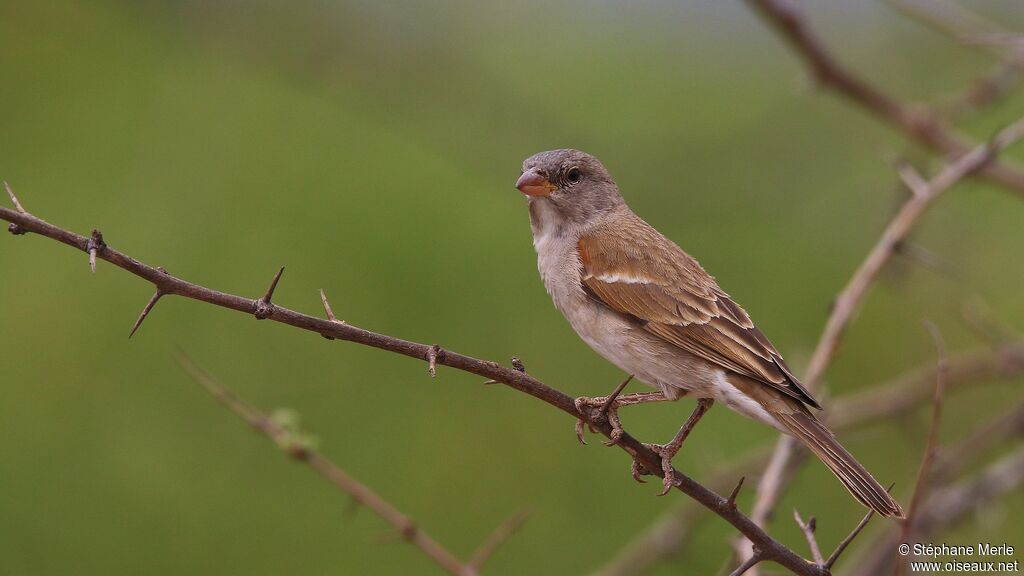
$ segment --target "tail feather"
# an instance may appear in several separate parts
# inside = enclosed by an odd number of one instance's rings
[[[900,506],[857,460],[841,445],[829,430],[807,411],[800,411],[774,414],[779,421],[796,437],[805,443],[822,461],[845,486],[855,498],[867,507],[886,517],[905,518],[904,512]]]

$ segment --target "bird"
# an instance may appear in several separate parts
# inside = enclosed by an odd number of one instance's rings
[[[673,487],[672,459],[703,414],[716,402],[802,441],[826,466],[861,504],[886,517],[904,518],[903,509],[812,412],[822,406],[800,382],[779,353],[746,313],[690,255],[629,209],[614,179],[596,157],[576,149],[560,149],[537,153],[525,160],[515,187],[525,195],[541,279],[554,304],[581,339],[602,357],[656,391],[619,395],[629,378],[607,397],[580,397],[576,407],[602,410],[612,427],[612,444],[624,434],[617,412],[621,406],[676,400],[686,395],[698,399],[696,408],[670,443],[648,445],[661,457],[664,495]],[[650,472],[634,461],[633,477]],[[582,419],[576,426],[582,442]]]

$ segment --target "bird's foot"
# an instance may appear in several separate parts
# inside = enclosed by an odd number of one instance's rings
[[[649,444],[645,443],[645,446],[654,452],[659,455],[661,465],[663,480],[663,490],[656,495],[663,496],[667,494],[671,489],[677,485],[672,460],[681,447],[672,443],[663,445],[661,444]],[[646,483],[642,476],[654,474],[641,463],[634,459],[631,470],[632,476],[637,482]]]
[[[677,484],[672,460],[679,450],[690,433],[706,412],[710,409],[714,402],[711,398],[701,398],[687,420],[669,443],[664,445],[656,444],[644,444],[659,456],[662,470],[663,483],[664,489],[657,495],[664,496]],[[632,466],[633,478],[640,482],[644,482],[639,476],[653,473],[634,459]]]
[[[589,417],[588,419],[578,418],[575,427],[577,437],[581,444],[587,444],[584,437],[585,427],[589,427],[591,432],[595,432],[593,424],[605,421],[611,426],[610,440],[602,443],[606,446],[612,446],[618,443],[624,432],[618,413],[619,403],[616,398],[618,394],[605,397],[580,397],[575,400],[575,406],[580,413]]]

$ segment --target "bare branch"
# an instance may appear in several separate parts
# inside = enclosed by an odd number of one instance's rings
[[[287,454],[297,461],[304,462],[339,489],[351,496],[354,501],[369,509],[386,522],[439,566],[454,576],[475,576],[476,571],[473,565],[465,564],[422,530],[407,516],[371,489],[354,478],[342,469],[302,441],[297,441],[294,433],[226,389],[210,375],[193,362],[187,355],[179,354],[178,360],[186,372],[209,392],[216,400],[249,423],[252,427],[272,440]]]
[[[731,506],[726,499],[675,469],[670,469],[674,486],[728,522],[755,544],[761,552],[761,559],[774,562],[799,575],[821,576],[818,568],[769,535],[749,518]],[[166,295],[180,296],[252,315],[260,301],[218,291],[186,281],[147,265],[108,246],[97,253],[98,257],[152,283]],[[491,379],[539,399],[575,418],[590,419],[589,414],[583,414],[577,409],[573,398],[514,368],[506,368],[493,361],[485,361],[450,351],[436,352],[436,363]],[[349,341],[422,360],[428,360],[431,346],[376,333],[353,326],[307,315],[274,304],[268,319],[340,340]],[[15,223],[24,229],[85,251],[89,239],[49,223],[32,215],[0,206],[0,219]],[[653,450],[627,433],[623,433],[616,445],[646,469],[661,473],[661,458]],[[612,427],[606,419],[588,421],[600,433],[611,439]]]
[[[756,552],[738,566],[735,570],[730,573],[730,576],[741,576],[764,559]]]
[[[908,189],[916,196],[922,197],[927,195],[929,190],[927,181],[921,175],[912,165],[906,162],[898,162],[896,166],[897,172],[899,176]]]
[[[524,524],[529,516],[529,511],[521,511],[514,515],[496,528],[491,534],[477,549],[472,555],[467,564],[475,570],[479,570],[483,565],[496,551],[503,544],[517,532]]]
[[[747,0],[749,4],[777,29],[784,40],[797,52],[818,82],[851,100],[883,121],[898,129],[917,142],[945,156],[956,157],[965,154],[971,144],[968,139],[952,130],[937,116],[919,107],[903,103],[862,79],[839,63],[817,36],[813,34],[796,8],[787,0]],[[1007,163],[987,162],[974,169],[987,178],[1019,193],[1024,193],[1024,171]]]
[[[829,571],[845,550],[866,526],[874,515],[874,510],[870,510],[852,531],[837,546],[835,550],[826,561],[824,565]]]
[[[825,562],[815,535],[816,527],[816,520],[814,516],[810,517],[809,521],[804,522],[797,509],[794,507],[794,519],[800,529],[803,533],[807,541],[812,554],[812,557],[817,565],[824,566]]]

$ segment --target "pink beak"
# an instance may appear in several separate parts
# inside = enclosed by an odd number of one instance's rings
[[[516,188],[528,196],[549,196],[555,188],[548,180],[534,169],[530,169],[523,172],[516,184]]]

